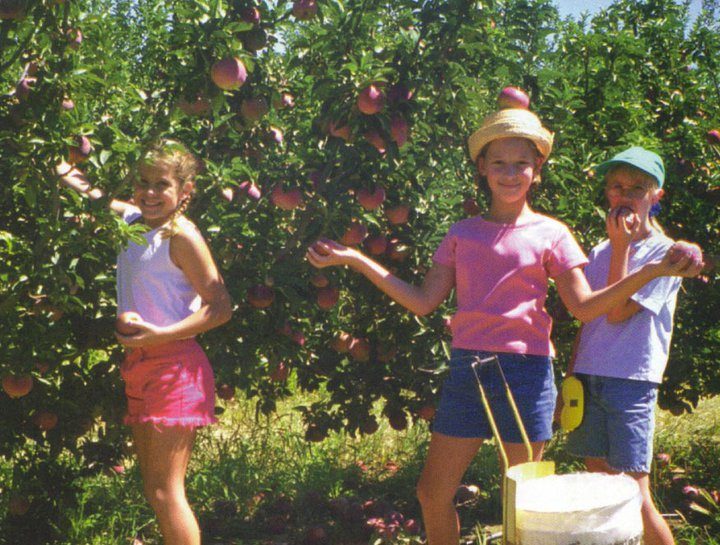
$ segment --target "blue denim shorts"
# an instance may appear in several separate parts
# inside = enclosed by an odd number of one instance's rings
[[[649,473],[652,460],[652,450],[655,419],[654,414],[658,391],[658,385],[652,382],[582,374],[575,374],[584,385],[584,414],[582,424],[568,435],[567,448],[575,456],[604,458],[614,470],[626,472]]]
[[[557,390],[554,381],[552,359],[547,356],[501,353],[496,353],[516,403],[530,441],[546,441],[552,437],[552,419],[555,406]],[[467,438],[491,438],[492,434],[481,400],[476,379],[470,366],[476,357],[484,358],[494,354],[486,352],[461,349],[452,349],[449,375],[443,384],[441,398],[432,427],[433,431],[449,436]],[[505,388],[496,366],[492,364],[479,367],[479,375],[503,441],[513,443],[522,443],[522,437],[507,399]]]

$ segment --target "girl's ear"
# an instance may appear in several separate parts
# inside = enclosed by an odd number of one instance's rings
[[[653,199],[653,204],[655,204],[659,202],[663,197],[665,193],[663,189],[660,188],[654,191]]]
[[[181,190],[183,197],[192,194],[194,190],[194,183],[190,181],[188,181],[183,183]]]
[[[480,155],[477,159],[476,165],[478,174],[481,176],[485,176],[486,174],[486,160],[484,156]]]

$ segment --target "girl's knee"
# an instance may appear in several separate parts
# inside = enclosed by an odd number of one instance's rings
[[[453,504],[455,493],[454,489],[450,490],[445,487],[441,487],[431,483],[426,480],[421,478],[416,487],[416,496],[418,500],[423,508],[442,507],[446,507]]]
[[[169,487],[152,483],[148,483],[143,486],[144,496],[155,511],[164,510],[169,506],[174,504],[180,501],[184,501],[184,492],[173,487]]]

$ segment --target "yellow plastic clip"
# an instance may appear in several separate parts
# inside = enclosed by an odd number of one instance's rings
[[[584,410],[584,397],[583,386],[580,380],[574,376],[568,376],[562,381],[561,388],[561,392],[563,403],[560,419],[561,428],[567,432],[572,430],[578,427],[582,421]]]

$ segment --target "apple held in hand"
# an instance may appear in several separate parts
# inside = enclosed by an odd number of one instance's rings
[[[134,324],[143,320],[138,313],[131,311],[126,311],[119,315],[116,321],[115,327],[116,331],[122,335],[129,336],[137,334],[140,330]]]

